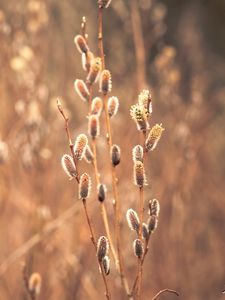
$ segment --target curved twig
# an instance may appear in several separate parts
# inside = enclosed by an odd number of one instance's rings
[[[169,289],[162,289],[164,290],[160,290],[152,299],[152,300],[156,300],[160,295],[166,292],[176,294],[174,295],[179,296],[179,293],[177,291]]]

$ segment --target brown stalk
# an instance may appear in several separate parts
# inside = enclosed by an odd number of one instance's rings
[[[77,167],[76,160],[73,149],[73,144],[71,138],[68,122],[69,122],[69,119],[65,114],[61,104],[59,100],[58,99],[57,104],[58,108],[65,121],[65,127],[68,139],[69,145],[73,158],[76,167],[77,173],[76,179],[79,184],[79,176]],[[85,213],[86,218],[91,236],[90,237],[96,251],[97,251],[97,244],[95,238],[93,227],[92,227],[88,213],[85,199],[82,199],[82,201]],[[106,294],[106,298],[109,300],[110,300],[111,297],[110,296],[109,290],[104,270],[101,271],[101,272],[103,280],[105,286]],[[103,268],[100,265],[101,269]]]
[[[160,295],[166,292],[176,294],[174,295],[179,296],[179,293],[177,291],[169,289],[164,289],[160,291],[152,298],[152,300],[156,300]]]
[[[73,159],[76,169],[77,173],[75,179],[76,177],[77,182],[79,183],[78,166],[77,160],[76,160],[74,151],[73,150],[73,146],[74,146],[72,141],[69,126],[69,119],[66,115],[61,104],[60,100],[58,98],[57,103],[57,105],[58,109],[62,116],[65,122],[65,128],[68,140],[69,146]]]
[[[115,216],[115,228],[117,249],[119,262],[119,270],[121,281],[121,283],[125,291],[128,298],[132,298],[130,294],[130,292],[127,280],[124,273],[123,263],[123,259],[121,251],[121,246],[120,221],[120,217],[118,196],[117,185],[117,180],[114,168],[111,163],[111,170],[112,182],[113,194],[115,202],[115,210],[114,208]],[[103,14],[103,9],[99,7],[98,14],[98,44],[99,54],[101,58],[102,62],[102,68],[105,69],[105,60],[103,42],[102,20]],[[110,124],[108,112],[107,101],[107,95],[103,95],[103,103],[105,115],[105,119],[107,132],[107,143],[109,147],[109,156],[112,144],[112,137]]]

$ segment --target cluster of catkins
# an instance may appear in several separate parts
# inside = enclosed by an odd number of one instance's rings
[[[143,146],[137,145],[133,148],[132,152],[133,160],[133,164],[134,184],[142,189],[147,183],[144,166],[144,154],[155,149],[161,137],[162,133],[164,129],[161,124],[157,124],[150,128],[149,122],[152,112],[152,98],[148,90],[143,90],[138,97],[138,101],[135,105],[131,106],[130,113],[136,124],[139,131],[143,132],[145,139]],[[131,229],[136,231],[139,236],[140,226],[142,226],[142,238],[146,241],[145,246],[147,244],[151,233],[156,229],[158,220],[159,208],[159,204],[158,200],[154,199],[149,201],[149,216],[147,223],[140,224],[140,222],[137,213],[132,209],[128,209],[127,214],[127,218],[128,224]],[[139,239],[134,240],[134,252],[137,257],[140,258],[142,257],[144,252],[142,240]]]
[[[98,240],[97,247],[97,256],[99,263],[100,266],[102,266],[103,270],[106,276],[107,275],[110,273],[110,260],[108,256],[109,245],[108,240],[105,236],[101,236]],[[102,271],[100,267],[100,272]]]
[[[139,235],[140,226],[142,226],[142,238],[146,241],[146,245],[147,244],[151,234],[157,227],[158,219],[160,208],[160,207],[159,203],[157,199],[154,199],[149,201],[149,208],[148,212],[149,216],[147,222],[145,223],[140,224],[140,221],[138,215],[135,210],[131,209],[128,209],[126,216],[128,224],[131,230],[136,231],[137,235]],[[135,239],[133,243],[134,253],[138,258],[142,258],[144,253],[144,249],[142,241],[138,238],[139,239]]]

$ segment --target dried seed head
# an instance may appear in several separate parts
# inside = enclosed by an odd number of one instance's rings
[[[148,222],[148,228],[150,232],[155,232],[153,231],[157,228],[158,222],[158,218],[154,215],[153,215],[149,217]]]
[[[116,115],[118,111],[119,103],[119,101],[117,97],[113,96],[109,98],[108,101],[108,111],[109,117],[112,117]]]
[[[135,239],[133,245],[135,257],[136,256],[139,258],[141,258],[143,254],[144,251],[142,241],[139,239]]]
[[[84,70],[84,71],[89,72],[91,64],[91,62],[94,58],[94,54],[90,51],[86,52],[88,53],[82,53],[82,66]]]
[[[140,161],[135,161],[134,164],[134,184],[140,187],[144,187],[142,186],[146,185],[146,179],[144,167],[143,163]]]
[[[107,8],[109,5],[111,1],[112,0],[98,0],[99,9],[100,8]]]
[[[159,216],[160,209],[160,205],[158,200],[157,199],[153,199],[149,201],[149,215],[153,216],[151,215],[153,215],[157,217]]]
[[[40,293],[42,280],[40,274],[38,273],[35,273],[31,274],[31,275],[29,279],[28,286],[30,292],[34,295],[38,295]]]
[[[146,149],[149,150],[153,151],[156,147],[161,137],[162,133],[165,129],[163,128],[161,124],[157,124],[153,126],[150,131],[145,143]]]
[[[85,151],[84,157],[87,163],[92,163],[94,159],[94,156],[92,151],[90,147],[88,146],[90,145],[87,145]]]
[[[147,114],[151,114],[152,112],[152,98],[150,93],[149,90],[144,90],[139,94],[138,99],[138,101],[139,105],[144,106],[147,111]]]
[[[98,135],[99,137],[100,131],[99,119],[98,115],[91,115],[87,118],[89,119],[88,124],[88,129],[89,135],[93,138],[91,139],[95,139]]]
[[[97,247],[97,255],[99,262],[102,262],[103,258],[108,254],[109,245],[108,240],[105,236],[101,236],[98,240]]]
[[[69,177],[71,180],[74,176],[75,178],[77,174],[76,168],[74,164],[73,158],[69,155],[68,154],[64,154],[62,157],[61,162],[63,169]]]
[[[148,114],[149,116],[147,109],[142,105],[136,104],[131,106],[130,113],[131,117],[135,120],[138,130],[147,130],[149,127],[148,120],[147,122]]]
[[[88,73],[86,81],[89,85],[91,85],[97,81],[102,67],[102,62],[100,57],[97,57],[93,59],[92,58],[91,63],[89,73]]]
[[[89,197],[91,186],[91,180],[90,176],[86,173],[85,173],[81,175],[79,185],[79,198],[81,199],[85,199]]]
[[[84,156],[86,148],[88,144],[88,140],[86,135],[84,134],[79,134],[75,142],[74,149],[75,158],[78,160],[82,160],[82,159]]]
[[[101,92],[105,95],[107,95],[110,91],[111,93],[112,85],[111,75],[110,71],[106,70],[103,70],[100,76],[100,92]]]
[[[105,185],[103,184],[99,184],[98,187],[98,200],[101,202],[103,202],[105,199],[106,192],[107,190]]]
[[[110,271],[110,260],[108,256],[106,256],[102,259],[102,263],[103,269],[106,275],[109,275]]]
[[[134,150],[132,150],[133,162],[139,161],[143,162],[143,147],[140,145],[136,145],[133,149]]]
[[[111,160],[114,167],[118,165],[120,162],[120,156],[121,158],[120,150],[119,146],[114,144],[113,146],[112,144],[111,151]]]
[[[78,50],[81,54],[83,53],[87,53],[89,50],[89,48],[84,37],[81,35],[76,35],[74,39],[74,42]]]
[[[126,215],[127,220],[128,224],[128,226],[129,226],[131,230],[135,230],[138,234],[140,224],[138,216],[136,212],[132,209],[128,209]]]
[[[101,115],[102,110],[103,106],[102,99],[99,97],[95,97],[92,102],[91,109],[91,114],[95,114],[99,116]]]
[[[74,86],[76,91],[80,97],[83,101],[89,101],[90,94],[88,89],[86,85],[83,80],[77,79],[76,79],[74,83]]]
[[[145,223],[143,223],[142,226],[142,235],[143,239],[147,240],[149,237],[149,232],[148,225]]]

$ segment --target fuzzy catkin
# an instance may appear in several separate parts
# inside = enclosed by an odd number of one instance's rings
[[[99,119],[98,115],[91,115],[89,116],[88,125],[88,129],[89,135],[93,138],[91,139],[95,139],[98,135],[99,137],[100,132],[100,128]]]
[[[85,159],[87,163],[92,163],[94,159],[94,156],[92,151],[89,145],[87,145],[85,150],[84,159]]]
[[[152,215],[148,220],[148,226],[149,232],[154,232],[158,225],[158,218],[154,215]]]
[[[64,154],[62,157],[61,161],[62,167],[65,172],[69,177],[71,180],[74,176],[75,178],[77,174],[76,168],[74,164],[73,158],[69,155],[68,154]]]
[[[103,106],[102,99],[99,97],[95,97],[92,102],[91,107],[91,114],[95,114],[99,116],[101,115],[102,110]]]
[[[82,35],[76,35],[74,39],[74,42],[78,50],[81,54],[83,53],[87,53],[89,50],[88,46],[85,39]]]
[[[140,223],[137,213],[132,209],[128,209],[126,215],[127,220],[129,228],[132,230],[136,231],[138,234]]]
[[[143,149],[143,147],[141,145],[137,145],[133,148],[132,152],[133,162],[139,161],[143,162],[143,152],[144,154]]]
[[[160,210],[160,205],[158,200],[157,199],[153,199],[149,201],[149,215],[153,216],[151,215],[153,215],[157,217],[158,217]]]
[[[101,72],[100,79],[100,92],[104,94],[105,95],[107,95],[110,91],[111,93],[112,85],[111,74],[109,70],[104,70]]]
[[[117,114],[119,105],[119,101],[117,97],[113,96],[109,98],[108,101],[108,113],[110,118],[111,118]]]
[[[161,137],[162,133],[164,130],[164,129],[161,124],[157,124],[153,126],[150,131],[145,143],[145,146],[147,150],[152,151],[155,149]]]
[[[106,192],[107,190],[105,185],[103,184],[99,184],[97,188],[98,190],[98,199],[101,203],[102,202],[105,200]]]
[[[114,144],[113,146],[112,144],[111,151],[111,160],[112,164],[114,167],[118,165],[120,162],[121,157],[120,150],[119,146]]]
[[[97,57],[91,60],[91,64],[90,67],[89,72],[86,79],[87,84],[91,85],[97,81],[102,67],[102,62],[100,57]]]
[[[142,226],[142,235],[143,239],[147,240],[149,237],[149,232],[148,225],[145,223],[143,223]]]
[[[90,94],[88,89],[86,85],[83,80],[77,79],[76,79],[74,83],[74,87],[77,93],[83,101],[89,101]]]
[[[108,240],[105,236],[101,236],[98,240],[97,245],[97,255],[99,262],[102,262],[103,258],[108,254],[109,245]]]
[[[136,239],[133,244],[134,252],[135,256],[136,256],[140,259],[142,256],[144,251],[142,241],[140,239]]]
[[[104,256],[102,260],[102,263],[103,269],[106,275],[109,275],[110,271],[110,260],[108,256]]]
[[[85,173],[81,175],[79,185],[79,199],[82,199],[83,200],[88,198],[90,194],[91,184],[91,180],[90,176],[86,173]]]
[[[142,162],[140,161],[135,161],[134,164],[134,184],[141,188],[142,187],[145,185],[146,185],[146,178],[144,166]]]
[[[82,66],[84,71],[89,72],[91,65],[92,60],[94,59],[94,54],[90,51],[86,52],[88,53],[82,53]]]
[[[87,136],[84,134],[80,134],[76,139],[74,147],[74,155],[77,160],[82,160],[82,159],[84,156],[85,152],[88,142]]]

